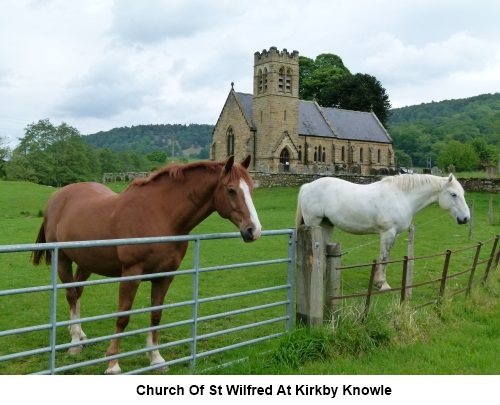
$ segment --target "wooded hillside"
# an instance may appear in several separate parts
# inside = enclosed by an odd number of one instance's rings
[[[485,146],[498,157],[500,150],[500,93],[485,94],[469,98],[428,103],[400,108],[392,109],[389,121],[388,130],[393,139],[397,157],[406,154],[411,157],[413,165],[425,167],[429,158],[434,164],[445,145],[453,141],[464,143],[472,141],[476,144]]]
[[[170,156],[171,148],[171,142],[175,141],[176,156],[178,150],[184,150],[206,148],[210,145],[214,126],[203,124],[191,124],[187,125],[175,124],[150,124],[116,128],[109,131],[101,131],[97,133],[88,135],[83,137],[85,142],[90,146],[97,149],[101,149],[106,148],[114,152],[131,151],[142,153],[148,153],[156,151],[168,151]]]

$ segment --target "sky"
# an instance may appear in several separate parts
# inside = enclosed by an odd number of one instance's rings
[[[351,72],[374,75],[386,90],[393,108],[500,92],[500,1],[486,0],[255,0],[249,1],[217,0],[0,0],[0,139],[13,149],[28,125],[48,118],[56,127],[64,122],[85,135],[114,128],[144,124],[215,124],[230,91],[232,81],[237,92],[252,93],[254,53],[275,47],[313,59],[324,52],[338,55]]]

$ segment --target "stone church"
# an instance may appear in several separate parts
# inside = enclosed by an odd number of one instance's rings
[[[373,112],[362,112],[322,107],[315,102],[299,100],[299,54],[296,50],[290,53],[285,49],[281,52],[275,47],[271,47],[269,51],[255,52],[254,59],[253,95],[235,91],[233,84],[214,129],[211,150],[211,160],[223,160],[234,154],[239,161],[250,154],[253,162],[252,170],[267,172],[288,172],[303,173],[323,171],[335,173],[388,174],[394,170],[394,155],[392,139]]]

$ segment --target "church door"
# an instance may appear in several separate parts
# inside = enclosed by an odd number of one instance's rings
[[[288,149],[286,148],[285,148],[281,151],[280,156],[280,164],[284,165],[283,166],[283,170],[286,172],[289,172],[290,165],[290,161]]]

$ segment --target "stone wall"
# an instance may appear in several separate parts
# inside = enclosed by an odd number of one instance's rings
[[[299,186],[305,183],[311,182],[325,175],[320,174],[306,174],[284,173],[273,173],[251,172],[255,187],[270,187],[293,186]],[[457,177],[466,192],[483,192],[500,193],[500,179],[488,179],[470,178],[464,179]],[[368,184],[379,180],[384,176],[371,176],[348,174],[334,176],[357,184]]]

